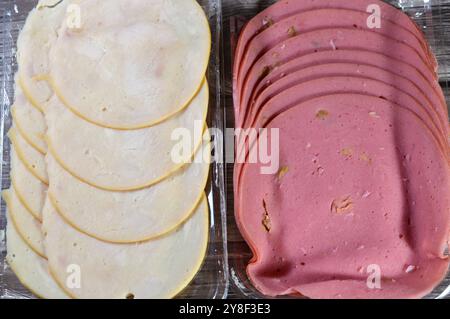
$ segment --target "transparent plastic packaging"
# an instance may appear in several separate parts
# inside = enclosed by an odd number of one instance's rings
[[[210,207],[210,239],[207,256],[201,270],[187,288],[177,298],[265,298],[252,285],[246,275],[246,266],[252,255],[249,248],[242,238],[234,221],[233,184],[233,164],[224,164],[224,159],[231,156],[225,152],[234,146],[224,145],[216,140],[216,151],[225,151],[220,161],[211,165],[210,181],[208,185],[208,196]],[[212,33],[212,49],[210,63],[207,75],[210,88],[210,100],[208,124],[225,132],[225,128],[234,128],[234,122],[231,79],[234,49],[241,29],[245,23],[276,0],[199,0],[208,17]],[[1,101],[0,118],[0,141],[2,189],[7,189],[10,184],[9,172],[10,168],[9,155],[10,143],[6,134],[11,125],[10,108],[14,97],[13,76],[17,68],[15,57],[16,40],[29,11],[35,6],[38,0],[0,0],[0,97]],[[450,0],[390,0],[389,2],[407,12],[423,30],[438,60],[440,81],[447,99],[447,104],[450,104],[450,30]],[[6,222],[5,217],[6,207],[3,199],[1,203],[0,227],[0,298],[35,298],[27,289],[23,287],[5,262],[6,250],[6,241],[5,234]],[[450,274],[427,298],[450,298]],[[225,139],[226,144],[231,142]]]
[[[226,217],[224,186],[224,177],[223,160],[211,165],[210,179],[206,190],[208,197],[210,209],[210,237],[207,253],[202,268],[191,283],[176,298],[193,298],[197,299],[226,298],[228,290],[228,272]],[[11,125],[10,107],[14,100],[14,75],[17,69],[15,56],[16,52],[16,40],[28,14],[36,4],[38,0],[0,0],[0,97],[1,101],[0,130],[0,139],[2,190],[9,188],[10,184],[10,142],[6,135]],[[207,74],[210,89],[210,99],[208,123],[210,127],[223,128],[223,119],[221,93],[222,83],[220,61],[221,53],[220,48],[222,15],[221,2],[213,0],[198,0],[202,6],[208,18],[212,34],[212,49],[209,67]],[[18,280],[5,261],[6,253],[6,240],[5,236],[6,222],[6,205],[3,198],[1,202],[0,230],[0,298],[35,298]]]
[[[386,1],[403,10],[416,22],[423,31],[439,63],[439,74],[440,82],[447,100],[447,106],[450,102],[450,31],[450,0],[391,0]],[[225,66],[225,105],[226,127],[234,127],[234,115],[232,93],[232,69],[234,57],[234,52],[239,36],[240,31],[247,21],[276,1],[272,0],[222,0],[223,12],[223,23]],[[249,280],[246,273],[246,267],[253,254],[242,238],[234,221],[233,186],[233,164],[227,164],[226,173],[228,220],[228,248],[231,286],[230,290],[232,297],[245,298],[265,298],[262,294],[258,292]],[[425,298],[450,298],[450,271],[446,278]]]

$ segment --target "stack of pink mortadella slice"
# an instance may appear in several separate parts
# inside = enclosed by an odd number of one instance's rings
[[[234,177],[235,215],[238,226],[254,255],[246,271],[254,287],[267,296],[300,295],[312,298],[420,298],[430,293],[447,274],[449,263],[447,248],[450,230],[450,189],[448,112],[444,96],[437,80],[437,63],[422,33],[410,18],[399,10],[381,1],[281,0],[257,15],[243,29],[236,49],[233,82],[236,127],[242,129],[237,141]],[[275,170],[267,170],[267,158],[254,160],[254,154],[261,155],[268,151],[272,162],[277,164]]]

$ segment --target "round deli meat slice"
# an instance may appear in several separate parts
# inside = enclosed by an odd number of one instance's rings
[[[243,125],[243,127],[251,127],[254,123],[255,117],[270,99],[290,88],[307,81],[311,79],[331,77],[334,76],[343,76],[358,77],[376,80],[384,83],[392,87],[392,92],[397,91],[403,92],[416,100],[422,109],[427,118],[432,120],[432,124],[437,128],[443,137],[448,136],[448,119],[439,105],[433,104],[415,83],[406,78],[397,75],[385,70],[370,66],[351,63],[327,63],[318,65],[311,66],[285,76],[263,90],[251,103],[247,112],[248,122]],[[379,91],[379,95],[384,96],[383,91]],[[373,94],[377,94],[373,90]]]
[[[359,12],[365,13],[375,5],[380,9],[380,14],[382,21],[386,20],[411,33],[420,41],[424,43],[424,47],[430,52],[429,55],[432,56],[423,34],[416,25],[405,13],[386,3],[378,0],[374,1],[362,0],[342,2],[337,2],[333,0],[326,0],[318,1],[314,0],[296,1],[282,0],[265,9],[249,21],[241,32],[235,52],[234,76],[233,81],[235,90],[236,86],[237,75],[240,68],[242,58],[257,35],[270,28],[283,20],[303,12],[311,10],[332,8],[352,10]]]
[[[50,62],[49,55],[50,45],[57,37],[57,31],[63,22],[64,17],[68,8],[68,1],[46,0],[40,0],[35,8],[29,13],[24,26],[19,35],[17,42],[17,61],[19,68],[16,78],[16,95],[18,87],[23,92],[30,104],[39,110],[43,111],[45,102],[52,96],[53,92],[47,83],[43,81],[39,81],[36,77],[48,73]]]
[[[256,35],[249,45],[240,63],[238,71],[238,84],[241,77],[245,76],[256,60],[266,52],[280,43],[299,34],[326,28],[352,28],[380,34],[409,46],[413,50],[432,68],[434,67],[435,58],[429,56],[424,44],[411,33],[405,29],[389,21],[382,21],[380,28],[369,28],[367,22],[370,14],[351,10],[339,9],[321,9],[303,12],[280,21],[269,28]],[[334,42],[329,42],[333,46]]]
[[[46,125],[43,113],[32,105],[20,91],[20,87],[16,84],[15,91],[15,100],[13,105],[11,108],[11,116],[12,116],[14,125],[26,141],[37,150],[44,155],[47,150],[47,146],[45,142],[44,137],[46,130]]]
[[[444,136],[437,123],[434,122],[426,105],[421,104],[413,95],[381,81],[367,77],[347,76],[336,75],[312,80],[300,83],[282,91],[270,99],[258,109],[255,109],[255,115],[249,119],[250,126],[258,128],[262,127],[274,117],[293,106],[313,97],[335,93],[359,93],[373,96],[381,99],[385,99],[397,105],[407,108],[413,112],[423,121],[425,125],[441,145],[443,153],[448,153],[448,147]],[[372,115],[376,118],[376,113]]]
[[[445,121],[448,119],[448,112],[446,102],[442,90],[437,81],[428,81],[417,69],[403,61],[394,59],[382,54],[374,52],[359,50],[333,50],[331,51],[325,51],[315,52],[301,56],[279,66],[275,66],[270,72],[261,77],[255,82],[255,86],[246,89],[239,111],[239,117],[236,121],[236,127],[241,127],[245,117],[255,100],[263,90],[281,80],[292,73],[296,73],[304,69],[318,64],[339,63],[351,63],[359,65],[365,65],[379,68],[402,77],[408,79],[421,89],[423,93],[431,102]],[[276,59],[274,58],[270,65],[276,65]]]
[[[450,261],[444,254],[449,232],[450,185],[448,164],[435,140],[419,118],[411,111],[379,98],[357,94],[337,94],[315,98],[283,112],[267,125],[269,144],[277,142],[279,146],[279,171],[273,174],[261,174],[262,162],[245,166],[237,199],[238,207],[236,218],[242,234],[254,252],[254,257],[248,267],[247,272],[252,282],[262,293],[272,296],[299,293],[312,298],[412,298],[425,296],[444,278]],[[370,274],[377,275],[381,286],[368,285]],[[272,139],[272,129],[278,129],[279,140]]]
[[[134,130],[119,130],[107,128],[93,124],[82,119],[65,107],[56,96],[51,99],[46,108],[45,115],[48,127],[47,136],[47,143],[49,151],[64,169],[84,182],[98,188],[113,191],[128,191],[142,189],[157,183],[175,172],[185,164],[191,161],[195,151],[201,143],[208,109],[208,87],[205,81],[202,89],[187,108],[175,116],[155,126]],[[183,148],[178,155],[177,150],[180,145]]]
[[[43,258],[34,252],[21,237],[8,215],[8,220],[6,233],[7,239],[7,252],[6,261],[24,286],[28,288],[37,297],[49,299],[68,299],[69,297],[65,294],[52,277],[48,269],[47,260]]]
[[[32,215],[20,201],[14,189],[13,188],[3,192],[3,198],[4,198],[8,208],[9,221],[13,223],[16,230],[23,240],[35,253],[44,258],[45,258],[45,250],[43,244],[43,239],[42,226],[41,222]]]
[[[80,18],[73,23],[63,23],[58,31],[58,37],[52,41],[49,53],[49,76],[45,77],[61,101],[74,112],[88,121],[105,127],[119,129],[134,129],[152,126],[169,118],[188,106],[202,86],[209,59],[211,44],[211,35],[208,21],[202,8],[196,0],[66,0],[70,9],[64,19],[70,21],[77,12]]]
[[[47,189],[47,185],[41,181],[34,175],[32,173],[24,163],[15,150],[13,145],[11,149],[11,183],[15,191],[17,196],[21,202],[32,215],[38,220],[42,221],[42,210],[45,200]]]
[[[303,102],[315,97],[337,93],[359,93],[376,97],[381,99],[385,99],[400,107],[403,107],[413,111],[436,140],[444,157],[448,159],[448,145],[445,137],[430,117],[426,108],[410,95],[390,85],[380,81],[362,77],[346,76],[332,76],[310,80],[299,84],[287,89],[276,95],[269,100],[257,110],[255,109],[256,114],[250,119],[248,127],[256,129],[265,127],[266,123],[279,114]],[[242,172],[242,162],[248,158],[248,148],[245,143],[251,142],[244,133],[242,136],[238,137],[238,147],[236,151],[238,160],[236,161],[234,171],[234,179],[235,191],[239,187],[240,179],[240,175]],[[377,117],[378,115],[375,110],[370,116]]]
[[[42,182],[48,185],[48,180],[47,169],[45,159],[45,155],[41,153],[30,145],[23,136],[19,133],[17,129],[13,126],[8,133],[8,136],[18,156],[31,173]]]
[[[170,298],[175,296],[188,285],[200,268],[206,252],[208,241],[208,207],[205,195],[189,219],[177,229],[170,233],[157,239],[137,244],[113,244],[100,241],[77,231],[64,221],[48,200],[44,208],[44,217],[43,228],[47,235],[44,242],[50,270],[56,279],[71,297],[82,299],[120,299],[131,298],[135,299]],[[79,286],[70,287],[65,284],[69,275],[67,271],[68,267],[81,270]]]
[[[63,169],[51,155],[47,155],[48,171],[52,182],[49,186],[48,195],[54,207],[67,222],[80,231],[100,240],[115,243],[133,243],[154,239],[172,231],[189,218],[203,196],[208,179],[211,147],[208,143],[198,150],[192,163],[186,165],[166,179],[150,187],[135,191],[123,192],[115,192],[102,190],[84,183]]]
[[[410,47],[401,42],[392,39],[382,35],[364,30],[357,30],[353,28],[329,28],[303,33],[282,42],[268,51],[257,60],[245,75],[240,78],[238,84],[239,90],[235,90],[234,93],[239,95],[239,100],[244,96],[251,93],[258,81],[273,69],[301,56],[316,52],[325,51],[354,50],[361,50],[375,52],[397,60],[401,60],[415,68],[430,82],[436,81],[436,75],[434,70],[430,69],[426,62]],[[251,90],[247,94],[246,90]]]

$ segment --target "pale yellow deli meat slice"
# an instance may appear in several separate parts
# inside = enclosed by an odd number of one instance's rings
[[[44,210],[44,230],[47,234],[45,241],[45,245],[50,268],[58,282],[65,283],[68,278],[67,267],[71,266],[79,270],[79,286],[74,288],[65,287],[72,297],[85,299],[98,298],[135,298],[139,299],[160,298],[169,298],[173,297],[186,287],[200,268],[205,255],[208,239],[208,208],[205,196],[191,217],[176,230],[158,239],[153,240],[138,244],[113,244],[100,241],[79,232],[64,221],[47,200]]]
[[[70,0],[68,4],[67,18],[71,23],[63,23],[56,39],[52,44],[49,56],[50,66],[49,79],[54,90],[62,101],[77,114],[90,121],[106,127],[122,129],[132,129],[146,127],[161,122],[187,106],[201,86],[209,59],[211,40],[209,25],[203,10],[195,0]]]

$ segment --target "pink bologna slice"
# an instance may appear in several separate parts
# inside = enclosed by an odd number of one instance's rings
[[[424,95],[426,95],[438,112],[447,122],[448,116],[448,110],[442,90],[437,81],[429,81],[415,68],[400,60],[396,60],[379,53],[357,50],[337,50],[335,51],[326,51],[316,52],[298,57],[280,66],[275,67],[265,76],[260,78],[255,88],[249,88],[243,98],[242,109],[238,112],[243,113],[240,117],[244,118],[252,104],[262,91],[286,77],[292,73],[296,73],[314,65],[330,63],[351,63],[376,67],[408,79],[421,89]],[[243,127],[243,122],[236,122],[236,127]],[[270,64],[276,64],[275,59]]]
[[[434,122],[428,113],[428,109],[417,101],[414,97],[390,85],[380,81],[363,77],[347,76],[333,76],[315,79],[304,82],[289,88],[274,96],[259,108],[256,113],[249,122],[250,124],[246,127],[259,128],[265,127],[266,123],[279,114],[295,106],[312,98],[324,95],[340,93],[359,93],[376,97],[380,97],[412,111],[423,121],[424,125],[436,139],[444,157],[448,159],[448,145],[445,137]],[[240,176],[242,172],[242,166],[244,161],[248,161],[248,147],[242,147],[243,140],[247,146],[250,141],[244,134],[241,139],[237,138],[237,147],[236,151],[237,159],[234,168],[234,190],[238,193],[240,186]],[[374,112],[371,116],[376,117],[379,115]]]
[[[389,21],[383,21],[380,28],[374,28],[370,29],[367,25],[367,21],[370,14],[351,10],[339,9],[321,9],[303,12],[280,21],[255,36],[245,53],[239,65],[237,78],[239,84],[241,77],[245,76],[250,68],[261,55],[280,43],[299,34],[322,29],[335,27],[342,28],[352,28],[380,34],[409,46],[413,50],[428,64],[430,68],[435,68],[435,60],[434,56],[430,56],[426,48],[426,44],[418,39],[409,31]],[[238,106],[244,101],[240,99]],[[331,41],[330,45],[334,45]],[[240,88],[238,87],[238,93]]]
[[[430,82],[436,81],[436,75],[416,52],[401,42],[393,40],[382,35],[367,31],[342,28],[334,28],[313,31],[301,34],[287,40],[267,51],[252,67],[245,76],[241,77],[237,85],[238,90],[232,93],[241,97],[251,93],[261,78],[273,69],[303,55],[321,51],[352,50],[365,50],[378,53],[383,54],[394,59],[401,60],[415,68]],[[237,115],[247,111],[237,110]]]
[[[443,255],[449,232],[449,170],[438,144],[420,119],[410,111],[379,98],[356,94],[336,94],[316,98],[289,109],[271,121],[266,129],[279,129],[279,172],[271,175],[261,175],[262,164],[246,164],[244,170],[238,195],[238,208],[237,221],[244,237],[254,252],[254,257],[247,270],[249,278],[258,290],[267,295],[274,296],[298,293],[313,298],[412,298],[425,296],[444,278],[450,261]],[[377,117],[370,115],[376,111]]]
[[[312,0],[294,1],[286,0],[282,0],[265,9],[248,22],[241,32],[236,49],[235,55],[233,87],[236,91],[237,87],[237,76],[242,58],[249,46],[257,35],[277,23],[302,12],[316,9],[333,8],[353,10],[359,12],[367,12],[370,6],[375,5],[379,7],[382,20],[389,21],[410,32],[420,41],[425,42],[423,34],[409,17],[401,11],[386,3],[378,0],[374,1],[364,0],[350,1],[320,0],[322,1]],[[430,56],[432,55],[427,46],[426,49],[430,52]]]

